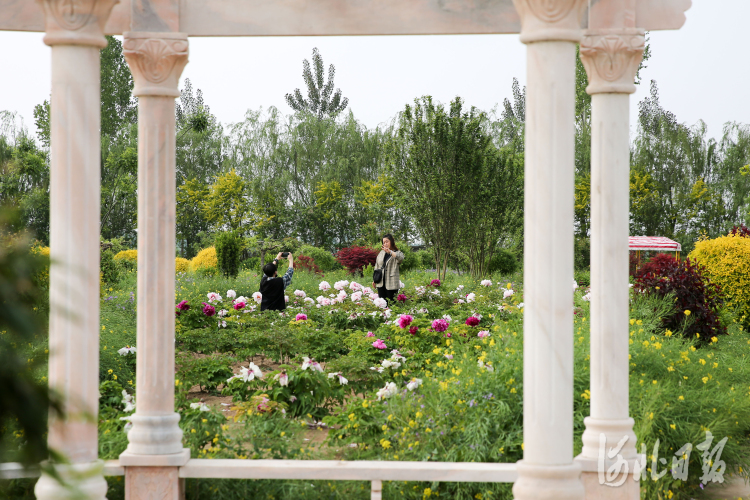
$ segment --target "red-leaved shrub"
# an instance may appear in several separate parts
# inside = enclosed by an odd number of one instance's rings
[[[639,269],[635,281],[635,291],[662,296],[674,293],[677,310],[670,316],[663,318],[663,327],[676,332],[684,328],[684,335],[689,338],[696,338],[701,342],[710,342],[711,337],[726,333],[726,328],[719,322],[718,311],[723,304],[723,294],[719,286],[712,282],[704,275],[702,266],[688,259],[679,261],[669,254],[658,254]]]
[[[374,265],[376,261],[379,252],[368,247],[361,246],[353,246],[340,249],[335,256],[336,260],[351,273],[362,273],[363,268],[367,265]]]
[[[322,277],[324,275],[320,269],[315,263],[313,257],[303,255],[299,255],[296,259],[295,265],[297,269],[313,273]]]
[[[728,233],[731,235],[738,235],[741,237],[750,237],[750,229],[744,224],[739,225],[741,226],[733,226],[733,229]]]

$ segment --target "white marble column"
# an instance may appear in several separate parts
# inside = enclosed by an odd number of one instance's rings
[[[98,460],[98,441],[97,426],[99,371],[99,323],[100,141],[100,49],[107,45],[102,30],[116,0],[94,0],[70,10],[63,1],[43,0],[39,4],[44,9],[46,34],[43,41],[51,47],[52,78],[50,112],[51,125],[50,162],[50,254],[53,264],[50,269],[49,382],[51,388],[63,397],[65,414],[61,419],[50,413],[48,444],[50,448],[66,457],[70,464],[52,464],[57,472],[73,489],[67,489],[49,475],[43,474],[34,489],[38,499],[56,499],[73,498],[78,490],[76,498],[105,499],[107,484],[102,474],[103,463]]]
[[[603,498],[636,500],[640,498],[639,485],[630,475],[624,483],[617,478],[606,485],[602,474],[619,455],[628,461],[631,474],[637,457],[635,435],[633,431],[634,420],[629,417],[629,297],[628,274],[629,196],[629,95],[636,90],[633,82],[644,50],[644,31],[632,28],[587,30],[581,42],[581,57],[589,78],[588,93],[592,95],[592,147],[591,314],[591,350],[590,367],[591,415],[585,419],[586,428],[583,437],[583,450],[577,460],[584,468],[583,478],[588,498]],[[619,453],[609,454],[625,436],[626,440]]]
[[[522,22],[521,41],[527,45],[527,77],[525,155],[524,298],[524,459],[518,463],[519,477],[513,488],[514,498],[522,500],[555,498],[561,500],[583,499],[584,491],[580,479],[580,466],[573,461],[573,310],[574,126],[575,49],[580,36],[580,19],[586,0],[513,0]]]
[[[178,425],[179,416],[174,410],[174,290],[175,268],[175,97],[179,96],[178,79],[188,60],[187,34],[163,32],[125,32],[124,37],[124,54],[134,76],[134,95],[139,97],[138,127],[138,287],[136,411],[132,418],[133,426],[128,435],[129,443],[127,450],[120,457],[120,463],[126,466],[126,497],[130,499],[151,498],[141,485],[146,484],[166,493],[164,498],[175,498],[179,495],[176,467],[185,464],[189,457],[189,450],[182,447],[182,432]]]

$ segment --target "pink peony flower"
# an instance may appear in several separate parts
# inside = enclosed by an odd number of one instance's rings
[[[238,302],[233,305],[235,310],[239,310],[243,309],[246,305],[244,302]]]
[[[298,321],[304,321],[308,319],[306,314],[300,313],[296,315],[295,320]]]
[[[449,325],[449,323],[444,319],[438,319],[432,322],[432,329],[437,332],[443,332],[447,330]]]
[[[406,295],[402,294],[398,294],[397,299],[397,301],[401,302],[405,302],[407,299]]]
[[[373,332],[369,331],[368,333],[367,331],[366,337],[374,337],[374,336]]]
[[[205,306],[204,307],[202,312],[207,316],[213,316],[215,313],[215,307],[211,305],[204,302],[205,303],[201,303]]]
[[[430,286],[432,286],[439,287],[441,284],[440,280],[438,279],[433,279],[432,281],[431,279]]]
[[[482,331],[478,332],[477,336],[480,338],[485,338],[490,336],[491,335],[489,331],[487,330]]]
[[[376,341],[372,343],[372,346],[378,349],[382,349],[380,350],[387,349],[387,348],[386,344],[380,339],[377,339]]]
[[[413,320],[413,317],[409,315],[401,315],[398,321],[398,323],[399,327],[403,329],[410,325]]]
[[[409,332],[410,334],[415,335],[417,333],[418,329],[419,328],[415,325],[410,327]]]
[[[471,327],[477,326],[480,322],[478,318],[474,316],[469,316],[466,320],[465,324]]]
[[[178,303],[176,307],[182,311],[186,311],[190,309],[190,307],[187,302],[187,300],[184,300],[179,303]]]

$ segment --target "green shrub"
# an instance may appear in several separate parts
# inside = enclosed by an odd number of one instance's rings
[[[435,268],[435,261],[433,253],[429,250],[421,250],[415,253],[419,257],[421,269],[431,269]]]
[[[226,382],[233,374],[231,364],[236,360],[230,356],[214,355],[202,357],[185,356],[178,360],[179,368],[177,378],[183,381],[186,385],[193,386],[198,385],[201,391],[212,392],[216,391],[217,386]]]
[[[517,269],[518,265],[518,261],[514,253],[506,249],[501,248],[496,250],[489,265],[489,270],[490,274],[497,273],[504,275],[509,275],[514,273]]]
[[[400,265],[400,271],[403,272],[418,269],[421,267],[421,260],[418,254],[414,252],[412,252],[410,247],[405,243],[403,244],[397,244],[398,248],[404,253],[404,259]]]
[[[240,263],[240,269],[245,270],[249,270],[257,272],[261,271],[260,270],[260,257],[251,257],[244,260]]]
[[[218,268],[225,277],[230,277],[235,278],[239,273],[242,248],[244,244],[244,240],[235,232],[223,232],[216,236],[215,242],[216,254],[218,262]]]
[[[120,266],[114,259],[114,253],[110,250],[102,250],[100,257],[100,268],[104,282],[110,285],[118,283],[120,272]]]
[[[577,237],[574,242],[574,270],[588,270],[590,266],[591,243],[589,237]]]
[[[584,288],[591,286],[591,282],[590,271],[583,271],[579,270],[574,272],[574,280],[578,283],[579,287]]]
[[[318,267],[324,272],[332,271],[340,268],[341,267],[336,261],[333,255],[327,250],[307,245],[304,245],[299,248],[297,255],[304,255],[312,257]]]

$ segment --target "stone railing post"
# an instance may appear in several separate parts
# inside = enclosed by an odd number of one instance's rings
[[[574,133],[575,49],[581,35],[580,22],[586,0],[513,0],[522,25],[520,40],[527,45],[527,79],[525,153],[524,298],[524,459],[518,463],[518,479],[513,488],[514,498],[521,500],[549,498],[575,500],[584,499],[584,490],[580,480],[581,467],[573,461],[573,301]]]
[[[107,484],[102,474],[103,462],[98,460],[98,441],[97,426],[99,371],[99,332],[100,138],[100,49],[108,45],[102,31],[116,0],[92,0],[80,4],[58,0],[38,0],[44,10],[46,34],[43,41],[51,47],[50,163],[50,256],[53,263],[50,269],[49,378],[50,388],[62,395],[66,414],[61,418],[50,415],[48,441],[50,448],[61,453],[69,460],[69,464],[52,464],[60,476],[72,489],[68,489],[47,474],[43,474],[34,489],[38,499],[88,498],[105,499]]]
[[[135,84],[133,94],[139,98],[138,111],[138,286],[136,411],[132,418],[133,426],[128,434],[129,446],[120,457],[120,463],[126,467],[126,495],[129,500],[156,498],[154,491],[159,491],[158,498],[178,498],[181,494],[176,468],[189,460],[189,449],[182,448],[182,432],[178,424],[180,416],[174,411],[175,365],[174,333],[175,227],[175,97],[179,97],[178,80],[188,60],[188,40],[186,34],[167,32],[125,32],[123,45],[124,55],[132,71]]]
[[[602,473],[620,456],[628,461],[628,471],[633,472],[637,456],[635,435],[633,431],[634,420],[629,417],[629,301],[628,268],[629,202],[629,95],[635,91],[634,79],[642,57],[645,39],[643,30],[631,27],[616,29],[591,29],[584,32],[580,53],[589,78],[588,93],[592,95],[592,132],[591,289],[591,350],[590,367],[591,415],[586,418],[582,453],[576,459],[584,468],[583,479],[588,498],[601,498],[608,495],[618,498],[636,500],[640,498],[639,483],[630,476],[622,483],[620,476],[607,484]],[[617,454],[608,455],[624,437],[628,438]],[[600,460],[604,460],[604,470],[600,471]],[[619,494],[612,488],[618,484]]]

